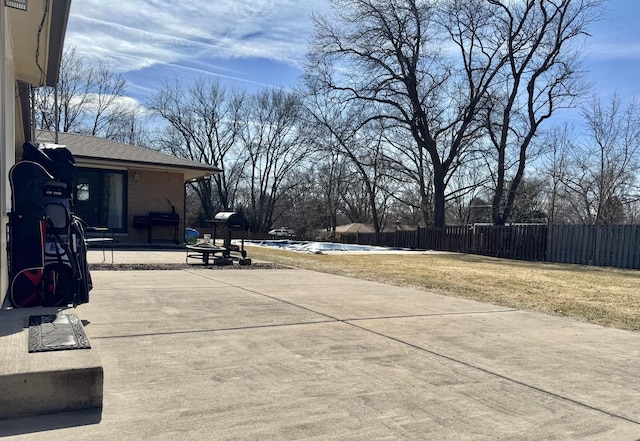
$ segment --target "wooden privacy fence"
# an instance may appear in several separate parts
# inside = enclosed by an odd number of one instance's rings
[[[518,225],[501,227],[489,226],[451,226],[443,228],[421,228],[416,230],[375,233],[342,233],[340,242],[357,244],[457,252],[520,260],[553,262],[640,269],[640,225],[603,225],[599,226],[585,225]]]
[[[503,226],[499,227],[487,226],[476,227],[472,235],[472,245],[470,249],[470,253],[517,260],[544,261],[546,256],[547,236],[548,228],[544,225],[537,225],[523,226],[519,225],[517,226]]]
[[[640,269],[640,225],[603,225],[599,226],[585,225],[551,225],[550,230],[550,238],[547,251],[547,260],[551,262],[566,263],[636,269]]]
[[[353,243],[368,245],[449,251],[523,260],[544,260],[546,244],[547,226],[534,226],[501,227],[485,226],[450,226],[443,228],[423,228],[415,230],[401,230],[390,232],[381,232],[377,237],[375,233],[342,233],[341,238],[341,243]]]

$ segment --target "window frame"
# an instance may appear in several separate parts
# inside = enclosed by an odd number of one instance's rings
[[[108,227],[113,233],[128,233],[128,170],[104,168],[86,167],[78,167],[75,187],[73,193],[73,197],[77,215],[85,220],[93,226]],[[109,174],[114,174],[122,176],[122,218],[120,219],[122,227],[116,227],[108,225],[109,213],[109,207],[103,207],[102,201],[105,197],[105,179]],[[79,186],[85,184],[80,182],[83,175],[88,176],[89,184],[89,200],[97,211],[96,216],[97,219],[105,219],[107,222],[96,222],[100,224],[102,223],[106,225],[95,225],[91,218],[84,219],[81,212],[78,211],[83,201],[78,201],[78,194]],[[98,190],[99,196],[97,200],[91,198],[91,194],[96,192]],[[91,189],[91,182],[93,179],[97,185],[97,190]]]

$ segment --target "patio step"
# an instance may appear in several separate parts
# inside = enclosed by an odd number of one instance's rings
[[[56,314],[62,312],[55,308],[27,308],[29,309],[0,309],[0,387],[0,420],[86,409],[101,408],[103,397],[103,369],[99,358],[95,349],[83,349],[28,353],[29,328],[28,321],[30,315]]]

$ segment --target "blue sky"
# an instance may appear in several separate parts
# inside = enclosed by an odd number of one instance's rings
[[[595,82],[599,93],[609,96],[617,91],[623,96],[636,95],[640,93],[640,84],[638,80],[640,72],[640,0],[610,0],[606,5],[606,10],[603,20],[593,25],[591,32],[592,36],[585,50],[587,57],[585,66],[589,71],[589,78]]]
[[[224,82],[240,87],[268,86],[293,87],[302,71],[300,66],[312,28],[309,16],[313,10],[325,11],[329,8],[326,0],[193,0],[186,2],[167,2],[156,0],[75,0],[72,4],[65,44],[75,46],[79,54],[90,59],[94,57],[107,61],[112,70],[123,74],[127,81],[130,95],[136,98],[143,97],[167,81],[178,77],[186,79],[205,76],[217,76]]]
[[[191,0],[187,2],[167,2],[156,0],[74,0],[72,4],[65,44],[75,46],[79,54],[89,59],[99,58],[107,62],[112,70],[122,74],[127,81],[129,95],[141,101],[165,82],[177,77],[187,79],[213,75],[229,85],[250,88],[268,86],[289,88],[294,86],[302,72],[300,64],[304,57],[307,41],[313,30],[309,17],[312,11],[327,12],[328,0]],[[617,91],[623,98],[640,94],[640,0],[608,0],[604,20],[591,28],[592,37],[585,48],[587,76],[599,94],[605,98]]]

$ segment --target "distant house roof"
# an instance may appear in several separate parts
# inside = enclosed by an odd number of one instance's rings
[[[372,225],[360,223],[351,223],[343,225],[336,226],[335,231],[337,233],[354,233],[356,232],[367,233],[376,232]]]
[[[177,171],[182,171],[185,176],[185,181],[208,175],[217,174],[223,172],[220,168],[148,149],[105,139],[85,135],[70,133],[58,133],[58,144],[66,146],[73,155],[79,165],[96,165],[119,164],[126,167],[136,167]],[[37,141],[44,143],[53,143],[55,138],[53,132],[43,131],[37,134]]]

